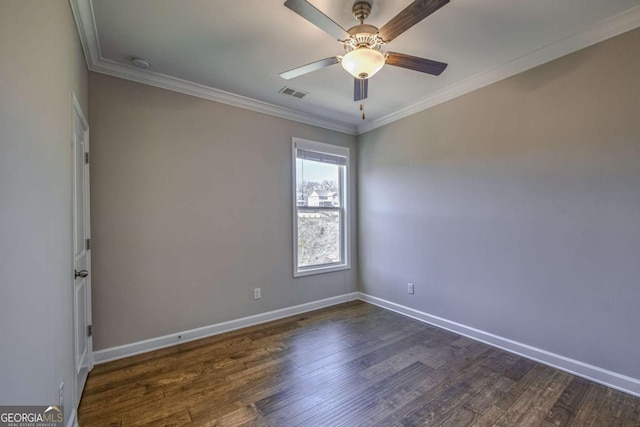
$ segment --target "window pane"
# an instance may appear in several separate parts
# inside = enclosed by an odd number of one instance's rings
[[[296,159],[296,200],[297,206],[330,207],[335,207],[340,206],[341,195],[340,192],[340,171],[344,166],[335,165],[308,160]]]
[[[306,267],[327,264],[342,262],[341,245],[341,213],[339,209],[341,203],[340,186],[340,171],[344,166],[319,161],[297,158],[296,163],[296,204],[298,208],[298,267]]]
[[[293,140],[295,184],[293,189],[295,202],[294,223],[294,277],[345,269],[349,268],[349,242],[346,233],[349,214],[346,210],[347,185],[348,179],[349,150],[342,147],[294,138]]]
[[[341,211],[337,209],[325,210],[327,209],[298,208],[298,266],[303,267],[340,262],[342,258],[340,252],[340,235]]]

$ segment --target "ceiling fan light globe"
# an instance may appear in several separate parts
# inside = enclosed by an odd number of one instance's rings
[[[385,58],[383,54],[376,50],[364,47],[346,53],[342,59],[341,64],[344,69],[356,78],[361,78],[360,76],[364,74],[369,78],[379,71],[383,66],[385,62]]]

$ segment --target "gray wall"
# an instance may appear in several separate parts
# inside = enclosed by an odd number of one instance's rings
[[[636,378],[640,378],[640,308],[640,88],[640,30],[635,30],[363,135],[359,140],[359,183],[360,290],[368,294]],[[416,283],[415,296],[407,295],[407,282]]]
[[[94,349],[99,350],[356,291],[356,269],[293,279],[292,262],[292,193],[291,138],[295,136],[349,147],[352,152],[353,178],[350,189],[355,196],[355,137],[103,75],[90,73],[92,229]],[[254,287],[262,287],[262,300],[252,300]],[[353,249],[357,248],[354,210],[352,225]],[[355,253],[351,264],[358,265]]]
[[[71,116],[73,91],[87,114],[87,73],[69,3],[65,0],[46,1],[0,1],[0,326],[0,404],[57,404],[59,383],[65,382],[65,406],[68,418],[71,407],[73,376],[71,208],[72,182]]]

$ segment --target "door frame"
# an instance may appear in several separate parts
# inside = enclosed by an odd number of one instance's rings
[[[73,409],[77,410],[83,390],[78,390],[78,377],[83,368],[83,366],[77,366],[76,358],[77,352],[76,322],[75,291],[75,278],[73,273],[75,269],[75,179],[75,137],[74,122],[76,115],[79,119],[84,130],[85,153],[89,153],[89,124],[75,93],[72,91],[71,125],[71,164],[72,168],[71,181],[71,209],[72,213],[71,222],[71,274],[72,331],[73,339],[72,348],[73,372],[72,397]],[[86,238],[91,239],[90,206],[90,163],[84,163],[84,177],[85,183],[84,187],[85,215],[85,222]],[[85,312],[87,326],[92,324],[91,249],[88,248],[86,258],[86,269],[90,274],[86,277]],[[87,336],[87,352],[84,365],[90,372],[94,367],[93,345],[93,336]]]

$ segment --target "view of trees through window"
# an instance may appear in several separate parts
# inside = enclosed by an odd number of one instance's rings
[[[342,166],[309,160],[297,159],[296,172],[296,199],[298,227],[298,267],[304,267],[342,262],[341,241],[340,242],[342,218],[340,186],[340,170]]]

